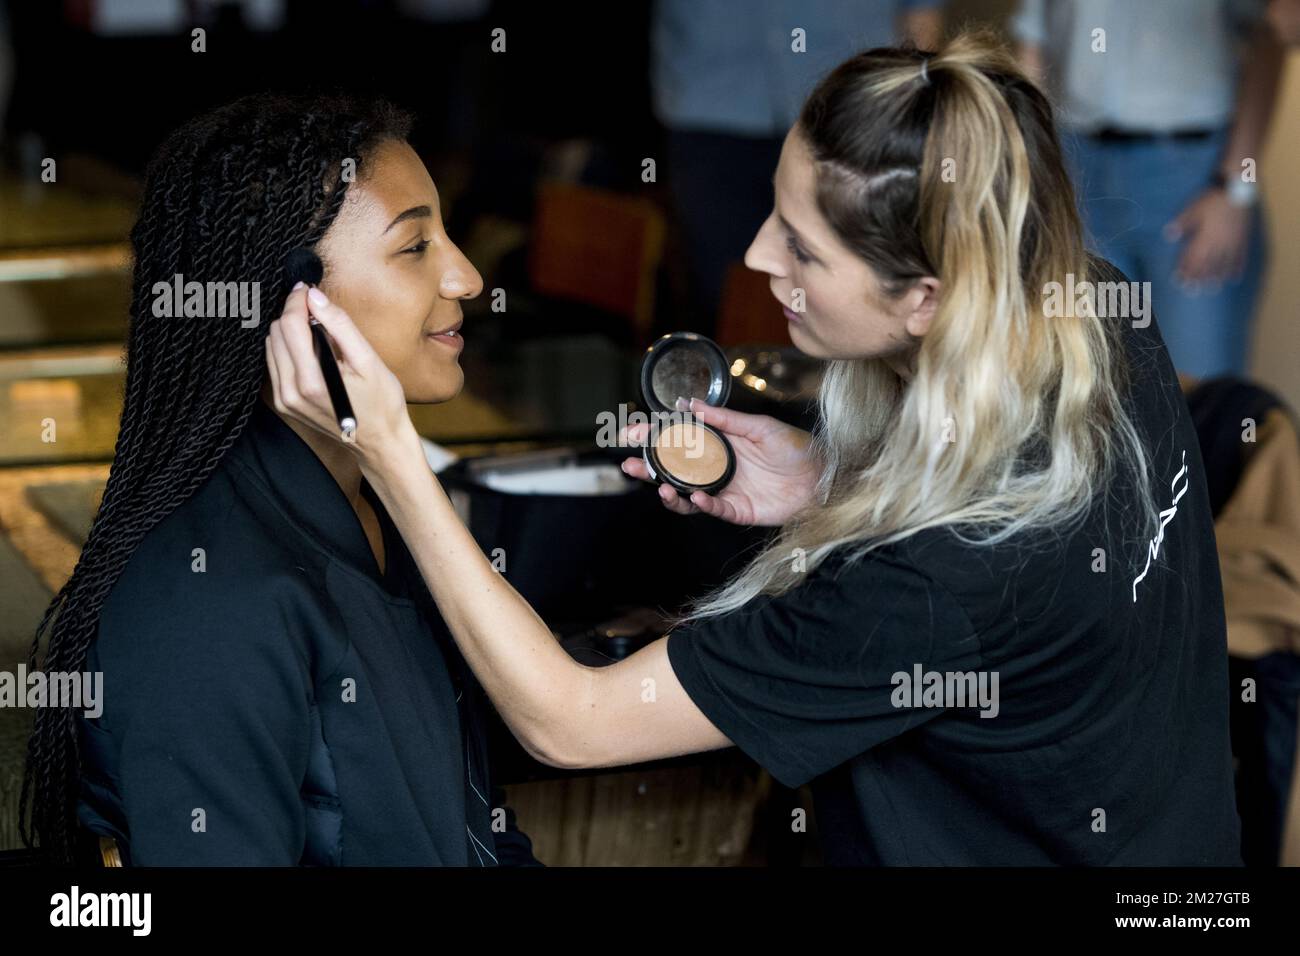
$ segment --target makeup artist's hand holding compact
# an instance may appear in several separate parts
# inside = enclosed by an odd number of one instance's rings
[[[400,450],[412,448],[419,452],[419,438],[409,417],[402,385],[370,345],[344,310],[328,299],[319,289],[301,284],[290,293],[281,316],[272,322],[266,341],[266,353],[276,410],[348,445],[360,458],[363,470],[373,469]],[[323,328],[332,344],[356,431],[345,439],[341,433],[340,413],[333,400],[314,344],[313,321]]]
[[[783,524],[812,499],[821,468],[815,458],[809,433],[772,417],[741,412],[691,399],[689,410],[698,421],[725,434],[735,452],[736,466],[734,476],[717,495],[696,490],[687,498],[666,482],[660,485],[659,494],[666,507],[679,514],[703,513],[740,525],[777,526]],[[641,446],[650,438],[651,424],[630,425],[620,433],[620,443]],[[653,481],[644,459],[629,457],[622,464],[622,470],[631,477]]]

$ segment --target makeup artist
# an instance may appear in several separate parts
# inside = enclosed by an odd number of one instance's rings
[[[1225,632],[1220,585],[1198,444],[1155,321],[1054,311],[1050,283],[1080,282],[1064,294],[1085,303],[1086,282],[1124,278],[1086,254],[1048,103],[1001,49],[979,37],[958,37],[936,55],[884,48],[857,55],[821,81],[785,141],[774,179],[775,207],[748,250],[747,265],[768,274],[799,350],[828,361],[813,438],[764,418],[699,407],[699,419],[723,430],[737,451],[736,478],[715,498],[660,490],[667,507],[782,528],[768,548],[665,638],[606,668],[579,666],[484,556],[424,461],[397,384],[340,307],[318,298],[309,307],[335,340],[360,424],[352,451],[407,542],[458,646],[515,735],[537,759],[565,768],[613,766],[737,745],[788,787],[810,783],[828,864],[1241,864],[1227,729]],[[272,327],[267,350],[278,411],[336,435],[311,346],[306,311],[295,302]]]

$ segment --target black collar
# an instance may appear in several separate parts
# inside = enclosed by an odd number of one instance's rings
[[[394,594],[405,594],[403,583],[407,564],[399,533],[369,483],[362,477],[361,490],[376,512],[383,530],[386,570],[381,574],[358,516],[334,478],[314,452],[278,414],[259,398],[241,435],[227,454],[250,470],[265,485],[289,520],[301,528],[323,549]]]

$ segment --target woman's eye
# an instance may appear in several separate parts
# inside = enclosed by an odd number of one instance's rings
[[[793,236],[787,236],[787,247],[791,254],[801,263],[807,263],[811,259],[801,249]]]
[[[430,240],[425,239],[416,243],[412,246],[402,250],[403,254],[422,255],[430,243]]]

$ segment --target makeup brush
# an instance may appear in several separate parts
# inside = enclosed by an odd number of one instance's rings
[[[335,358],[326,333],[317,320],[312,316],[310,323],[318,359],[343,440],[350,440],[354,437],[357,423]],[[314,251],[300,247],[290,251],[285,258],[285,271],[291,285],[300,281],[313,287],[319,284],[323,276],[324,269],[322,261]]]

